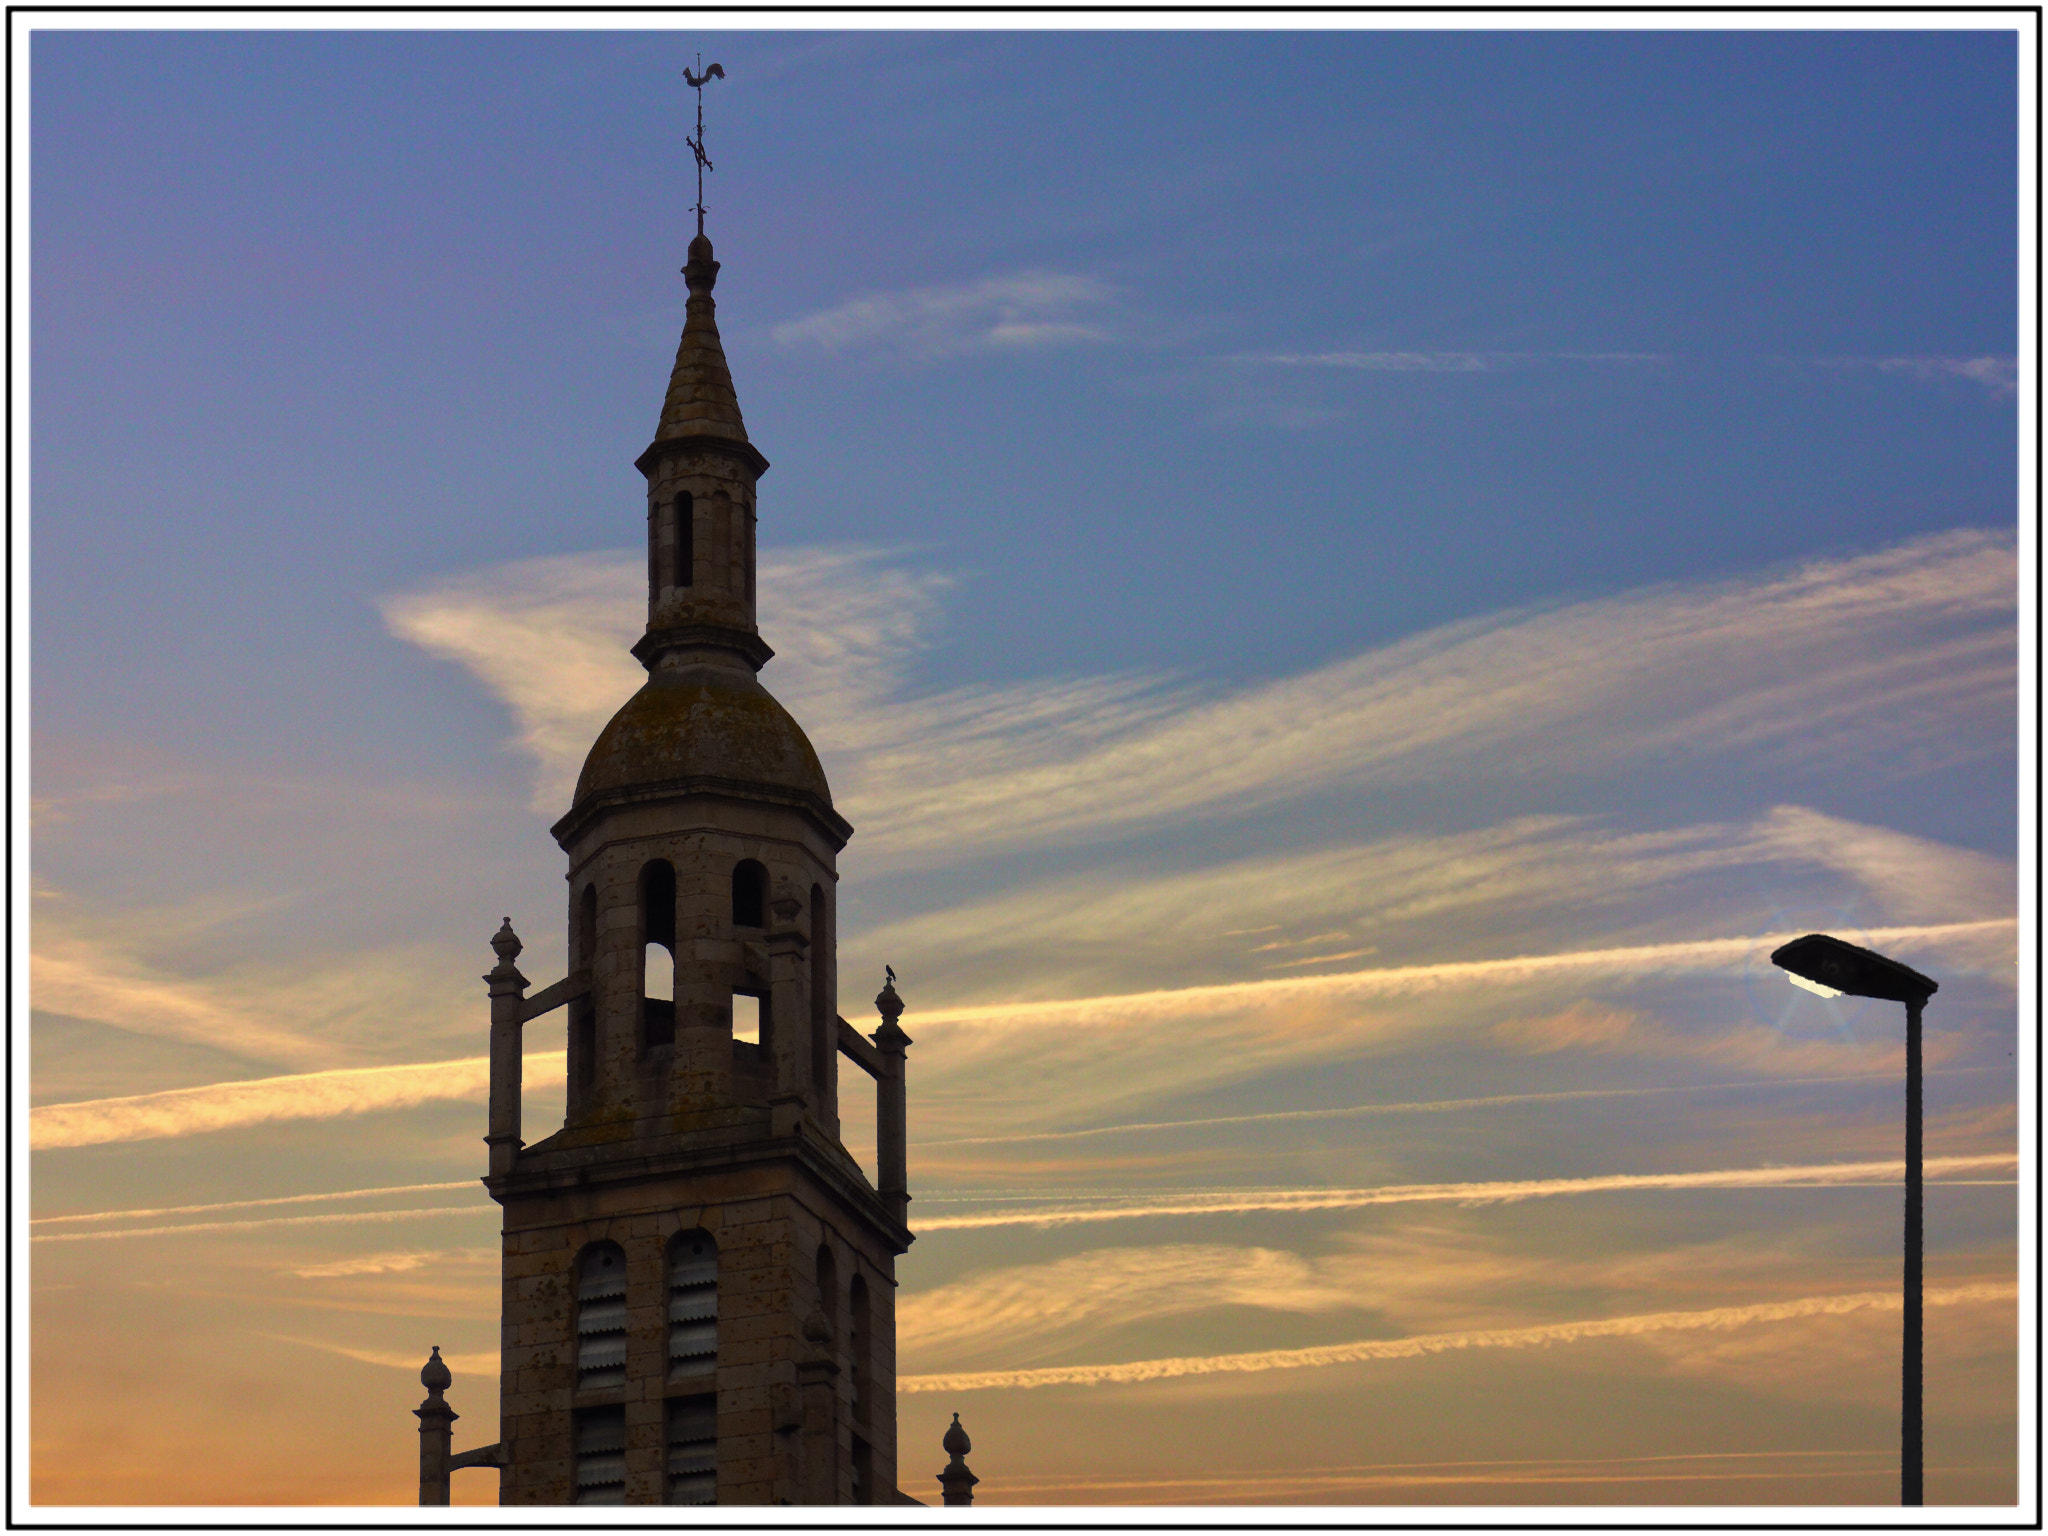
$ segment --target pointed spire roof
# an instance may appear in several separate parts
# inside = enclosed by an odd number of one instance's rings
[[[766,469],[766,462],[749,442],[715,320],[715,303],[712,293],[720,263],[713,259],[713,246],[701,232],[690,243],[688,264],[682,269],[689,289],[686,320],[650,454],[668,442],[704,438],[720,439],[742,448],[742,455],[754,461],[756,474]]]

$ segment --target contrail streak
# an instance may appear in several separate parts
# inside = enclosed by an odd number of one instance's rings
[[[30,1225],[140,1219],[277,1205],[476,1188],[481,1180],[470,1179],[455,1181],[347,1190],[181,1206],[68,1214],[31,1219]]]
[[[919,1010],[917,1017],[922,1026],[965,1024],[1126,1024],[1292,997],[1397,995],[1467,982],[1588,970],[1632,973],[1710,970],[1773,943],[1782,936],[1764,935],[1342,972],[1309,977],[1261,980],[1085,998]],[[1867,930],[1866,937],[1876,943],[1932,942],[2016,926],[2015,917],[1967,922]]]
[[[1298,1349],[1062,1367],[899,1377],[897,1390],[910,1393],[1136,1382],[1200,1374],[1257,1372],[1404,1358],[1475,1348],[1521,1348],[1607,1337],[1623,1337],[1661,1332],[1732,1328],[1753,1323],[1903,1307],[1897,1292],[1863,1292],[1689,1312],[1674,1312],[1506,1329],[1493,1329],[1358,1341]],[[1939,1306],[2015,1299],[2017,1284],[1996,1282],[1925,1291],[1925,1303]]]
[[[1222,1192],[1128,1206],[1070,1206],[929,1217],[918,1222],[918,1231],[1011,1226],[1049,1226],[1167,1216],[1348,1209],[1417,1201],[1495,1202],[1640,1189],[1762,1188],[1880,1183],[1903,1178],[1903,1161],[1869,1162],[1638,1175],[1609,1175],[1584,1178],[1326,1189]],[[1928,1174],[2018,1167],[2015,1153],[1927,1158],[1923,1167]]]
[[[32,1243],[75,1242],[250,1230],[261,1228],[400,1220],[496,1212],[493,1205],[485,1203],[472,1205],[365,1212],[334,1213],[308,1216],[291,1216],[82,1232],[33,1234]]]
[[[355,1348],[329,1341],[263,1332],[257,1336],[284,1343],[333,1354],[361,1363],[413,1373],[420,1369],[424,1359]],[[456,1376],[494,1378],[499,1374],[500,1356],[493,1352],[486,1354],[443,1354],[443,1361]]]
[[[1539,1470],[1703,1461],[1798,1459],[1896,1459],[1897,1449],[1878,1450],[1779,1449],[1775,1450],[1676,1453],[1604,1457],[1510,1458],[1302,1466],[1277,1473],[1262,1470],[1253,1476],[1272,1476],[1288,1480],[1342,1479],[1378,1473],[1448,1473],[1455,1469],[1515,1468]],[[1091,1487],[1161,1487],[1228,1481],[1227,1477],[1209,1478],[1192,1476],[1187,1478],[1137,1478],[1113,1481],[1086,1479],[1005,1479],[1006,1492],[1032,1488],[1064,1488],[1078,1483]]]
[[[1696,1093],[1872,1081],[1897,1082],[1896,1071],[1796,1078],[1755,1079],[1739,1083],[1588,1089],[1430,1101],[1379,1103],[1306,1110],[1265,1112],[1162,1122],[1142,1122],[1072,1130],[989,1136],[921,1139],[918,1148],[1067,1140],[1118,1134],[1228,1125],[1400,1113],[1438,1112],[1588,1098]],[[1943,1069],[1923,1074],[1930,1077],[1996,1070],[1990,1067]]]
[[[213,1084],[143,1095],[47,1105],[31,1110],[31,1150],[45,1150],[188,1135],[273,1121],[336,1117],[409,1107],[437,1100],[483,1101],[488,1095],[489,1058],[481,1056],[439,1062],[333,1070]],[[566,1071],[566,1052],[538,1052],[525,1057],[526,1071],[535,1077]]]
[[[336,1117],[402,1108],[437,1100],[482,1101],[488,1092],[488,1057],[478,1056],[441,1062],[325,1071],[200,1086],[152,1094],[39,1106],[31,1111],[30,1148],[44,1150],[189,1135],[281,1120]],[[1468,982],[1586,970],[1633,973],[1711,970],[1772,941],[1767,935],[1349,972],[1043,1002],[940,1008],[917,1015],[925,1026],[964,1024],[1131,1024],[1295,997],[1394,995]],[[1873,943],[1930,942],[2016,926],[2014,918],[1869,931]],[[565,1052],[527,1055],[527,1071],[536,1077],[564,1072]]]

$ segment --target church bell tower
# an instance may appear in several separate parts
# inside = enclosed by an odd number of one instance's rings
[[[529,997],[509,919],[493,941],[489,1191],[504,1209],[499,1468],[502,1504],[861,1504],[907,1502],[896,1491],[893,1260],[908,1249],[902,1008],[891,981],[876,1000],[881,1026],[865,1037],[836,1013],[835,858],[850,836],[807,736],[755,675],[772,654],[756,628],[756,486],[769,463],[748,439],[715,322],[713,290],[719,269],[700,220],[685,266],[687,317],[654,438],[635,463],[647,481],[647,625],[633,652],[649,676],[598,736],[554,836],[568,857],[568,976]],[[520,1137],[521,1026],[556,1007],[567,1008],[567,1110],[562,1128],[528,1146]],[[872,1185],[840,1140],[838,1065],[843,1054],[877,1083],[877,1179]]]

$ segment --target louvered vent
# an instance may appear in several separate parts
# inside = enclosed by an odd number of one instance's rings
[[[580,1504],[624,1504],[625,1422],[623,1405],[576,1410],[574,1418],[575,1486],[573,1502]]]
[[[668,1401],[668,1503],[675,1505],[707,1505],[716,1504],[716,1394],[708,1393],[673,1399]]]
[[[584,1259],[578,1287],[578,1388],[585,1389],[623,1384],[626,1378],[626,1290],[624,1254],[615,1244],[605,1244],[591,1250]]]
[[[717,1250],[710,1236],[702,1231],[679,1234],[671,1249],[668,1307],[668,1376],[671,1381],[715,1372],[717,1360]]]

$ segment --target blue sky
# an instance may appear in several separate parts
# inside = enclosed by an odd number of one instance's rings
[[[810,729],[857,835],[842,863],[848,1018],[887,959],[911,1002],[914,1190],[933,1225],[902,1265],[905,1366],[966,1407],[991,1501],[1884,1503],[1887,1327],[1877,1295],[1896,1236],[1877,1173],[1730,1192],[1741,1169],[1864,1165],[1897,1154],[1892,1021],[1789,993],[1761,961],[1770,936],[1832,927],[1943,978],[1929,1154],[1955,1158],[1930,1245],[1953,1393],[1932,1407],[1949,1498],[2011,1502],[2015,1115],[2016,604],[2020,409],[2017,36],[2009,31],[1742,31],[1572,32],[35,32],[29,44],[36,1105],[82,1104],[319,1072],[320,1084],[167,1101],[148,1136],[113,1110],[77,1110],[36,1158],[38,1218],[464,1181],[473,1175],[481,1102],[401,1070],[481,1053],[483,940],[512,911],[542,981],[560,966],[558,816],[587,742],[633,686],[639,475],[682,316],[693,60],[724,63],[705,100],[721,333],[760,449],[764,679]],[[216,1503],[238,1367],[206,1365],[263,1337],[363,1421],[325,1466],[262,1472],[277,1503],[402,1501],[409,1359],[440,1329],[482,1436],[495,1305],[488,1212],[55,1244],[38,1251],[38,1338],[119,1353],[123,1292],[78,1255],[174,1253],[193,1278],[161,1298],[192,1365],[132,1384],[165,1425],[113,1476],[83,1454],[94,1390],[50,1385],[38,1418],[37,1486],[83,1502]],[[1458,1353],[1224,1368],[1159,1382],[990,1383],[991,1375],[1456,1334]],[[1476,1332],[1782,1304],[1821,1308],[1784,1319],[1533,1349],[1467,1347]],[[1456,1204],[1328,1193],[1619,1175],[1724,1182]],[[1309,1422],[1351,1401],[1406,1404],[1386,1443],[1331,1445]],[[1729,1459],[1706,1480],[1648,1481],[1599,1460],[1702,1448]],[[1413,1472],[1443,1460],[1548,1458],[1542,1486]],[[975,1225],[1023,1194],[1058,1212],[1113,1194],[1133,1215]],[[1087,1425],[1141,1411],[1154,1428],[1109,1478]],[[1739,1459],[1791,1448],[1845,1459],[1808,1478]],[[461,1188],[387,1198],[381,1211],[476,1202]],[[1502,1404],[1479,1430],[1457,1419],[1468,1391]],[[1272,1424],[1247,1443],[1228,1429],[1253,1401]],[[1538,1435],[1523,1408],[1578,1402]]]

